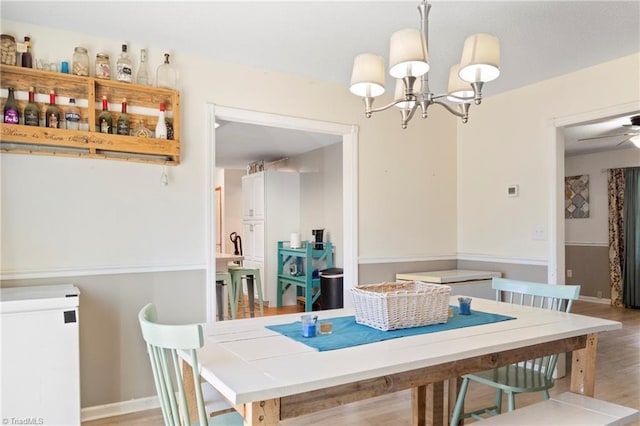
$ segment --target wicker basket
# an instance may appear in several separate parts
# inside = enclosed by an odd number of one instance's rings
[[[354,303],[356,322],[365,325],[384,331],[422,326],[447,322],[449,301],[451,290],[450,286],[413,281],[401,281],[359,286],[351,289]]]

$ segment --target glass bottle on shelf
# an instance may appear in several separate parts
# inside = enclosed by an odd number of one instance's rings
[[[113,133],[113,120],[111,115],[108,109],[108,101],[106,96],[102,96],[102,111],[98,117],[97,125],[96,130],[101,133],[106,133],[108,134]]]
[[[82,47],[75,47],[74,52],[72,59],[72,74],[80,76],[89,76],[89,60],[86,48]]]
[[[60,112],[59,108],[55,105],[55,98],[56,96],[53,90],[50,93],[50,101],[49,105],[46,110],[45,117],[45,126],[49,128],[60,128]]]
[[[32,55],[31,51],[32,43],[30,40],[30,37],[26,36],[24,38],[24,43],[26,47],[26,51],[22,53],[22,56],[21,61],[22,67],[31,68],[33,67],[32,59]]]
[[[9,124],[20,124],[20,114],[17,103],[15,99],[15,89],[12,87],[8,87],[8,97],[6,102],[4,106],[4,123]]]
[[[70,130],[79,130],[80,118],[79,110],[76,105],[75,98],[69,98],[69,105],[65,114],[66,128]]]
[[[111,75],[110,60],[109,55],[105,53],[99,53],[96,55],[95,66],[95,77],[101,79],[110,79]]]
[[[157,122],[155,130],[155,138],[160,139],[167,139],[167,130],[165,114],[165,104],[160,102],[160,108]]]
[[[133,70],[132,63],[127,53],[127,44],[122,44],[122,49],[121,54],[117,61],[116,66],[116,80],[121,82],[132,83],[133,81]]]
[[[137,126],[132,130],[131,134],[132,136],[148,138],[153,138],[153,132],[147,128],[146,127],[143,120],[140,120]]]
[[[29,87],[29,99],[24,111],[24,124],[30,126],[39,126],[39,109],[35,102],[35,93],[33,87]]]
[[[140,54],[140,63],[137,74],[136,79],[136,83],[140,85],[151,86],[151,76],[149,72],[148,64],[147,59],[147,49],[141,49]]]
[[[156,83],[157,81],[157,87],[162,88],[175,89],[177,84],[177,75],[175,69],[171,65],[169,61],[170,54],[166,53],[164,54],[165,58],[164,63],[159,66],[157,70]]]
[[[118,118],[117,123],[116,130],[118,135],[125,135],[130,136],[130,119],[127,113],[127,102],[126,98],[123,98],[122,103],[121,109],[121,113]]]

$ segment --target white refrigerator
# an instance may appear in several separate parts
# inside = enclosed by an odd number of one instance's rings
[[[74,285],[61,285],[0,288],[1,353],[1,377],[0,414],[3,424],[76,425],[80,425],[79,332],[79,290]]]

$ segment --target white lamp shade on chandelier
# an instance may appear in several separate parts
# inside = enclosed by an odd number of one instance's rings
[[[474,91],[469,82],[463,81],[459,76],[460,64],[455,64],[450,68],[447,92],[447,99],[453,102],[467,102],[474,97]]]
[[[499,75],[500,50],[498,37],[485,33],[479,33],[467,37],[464,44],[460,66],[459,75],[462,80],[472,83],[475,82],[488,82],[496,79]]]
[[[390,75],[396,78],[403,78],[409,76],[419,77],[428,72],[429,68],[427,53],[423,37],[419,30],[411,29],[403,29],[392,34],[390,41]]]
[[[365,53],[357,56],[354,60],[354,64],[352,72],[350,91],[357,96],[366,97],[375,97],[383,94],[385,90],[384,87],[385,72],[384,65],[384,59],[380,56],[369,53]]]
[[[631,137],[629,140],[638,148],[640,148],[640,135],[638,135]]]
[[[354,94],[362,97],[365,105],[365,117],[370,118],[373,114],[395,106],[400,107],[402,128],[406,128],[409,121],[415,116],[415,112],[421,110],[421,118],[428,118],[427,110],[430,105],[437,104],[461,119],[463,123],[467,123],[471,104],[480,105],[482,101],[482,90],[484,83],[494,80],[499,76],[500,48],[498,38],[492,34],[480,33],[467,37],[464,44],[460,63],[450,68],[447,92],[438,94],[431,92],[429,80],[430,65],[428,55],[428,14],[431,6],[427,0],[420,0],[418,7],[420,18],[420,29],[402,29],[392,34],[390,40],[389,63],[389,73],[396,81],[394,100],[384,106],[373,108],[375,97],[384,94],[384,60],[381,56],[370,53],[362,54],[355,58],[352,72],[350,91]]]

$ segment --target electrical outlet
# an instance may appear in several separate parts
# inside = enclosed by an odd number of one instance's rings
[[[567,269],[567,273],[566,274],[568,278],[572,278],[573,277],[573,273],[572,269]]]
[[[597,298],[602,298],[602,291],[597,291]]]

